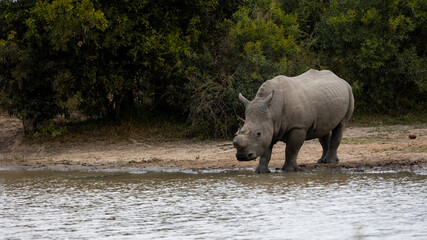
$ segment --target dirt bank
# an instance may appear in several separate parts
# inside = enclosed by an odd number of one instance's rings
[[[19,120],[1,114],[0,119],[0,167],[7,168],[42,169],[91,169],[169,167],[182,169],[213,168],[223,169],[234,168],[255,168],[258,162],[238,162],[235,158],[235,151],[230,141],[190,142],[192,141],[152,142],[142,139],[129,138],[125,141],[116,141],[109,139],[93,141],[83,138],[79,141],[62,143],[58,141],[34,144],[30,144],[22,140],[22,128]],[[329,168],[376,169],[400,169],[407,170],[423,168],[427,168],[427,125],[408,126],[404,125],[396,125],[394,126],[368,127],[351,127],[346,130],[343,141],[339,149],[340,163],[330,165],[316,164],[322,150],[317,140],[306,141],[299,154],[298,163],[305,169]],[[280,168],[284,162],[284,143],[278,143],[274,149],[270,168]],[[416,139],[410,139],[408,135],[415,135]]]

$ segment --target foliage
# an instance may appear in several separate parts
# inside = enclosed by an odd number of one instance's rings
[[[103,1],[97,5],[104,13],[109,22],[108,29],[98,36],[98,44],[82,46],[77,65],[81,67],[76,79],[79,79],[81,103],[80,107],[90,116],[113,119],[119,118],[136,103],[144,105],[150,104],[154,107],[169,109],[173,107],[181,111],[186,103],[186,96],[183,91],[184,81],[183,76],[185,69],[181,60],[193,52],[201,35],[202,22],[199,16],[203,13],[207,14],[214,10],[217,5],[215,1],[165,1],[131,1],[125,4],[118,1]]]
[[[320,58],[323,65],[350,82],[354,89],[358,111],[367,111],[391,114],[426,109],[427,105],[427,81],[425,52],[426,24],[426,6],[424,1],[402,1],[398,0],[392,1],[375,0],[363,1],[350,0],[352,1],[332,1],[321,20],[317,25],[316,34],[320,51]]]
[[[62,104],[70,95],[70,84],[73,78],[73,73],[68,60],[75,56],[71,44],[76,45],[80,39],[89,41],[92,29],[102,29],[105,22],[102,13],[95,11],[90,1],[75,2],[70,0],[58,0],[51,3],[44,1],[21,1],[2,4],[1,17],[4,23],[2,30],[2,36],[8,36],[0,40],[0,78],[5,104],[10,114],[13,114],[22,119],[25,132],[34,131],[41,122],[54,118],[57,114],[68,113]]]
[[[190,112],[189,118],[194,129],[204,136],[231,136],[237,123],[236,115],[243,115],[243,107],[237,97],[239,92],[252,99],[260,85],[266,80],[280,74],[286,74],[293,75],[308,67],[297,58],[301,52],[301,48],[297,41],[302,36],[297,19],[297,15],[290,13],[285,13],[276,1],[248,1],[237,10],[230,19],[221,24],[223,35],[216,39],[217,43],[211,46],[192,59],[195,65],[190,74],[188,88],[194,93],[191,98],[189,106]]]
[[[67,127],[63,127],[55,128],[54,124],[55,123],[51,122],[49,124],[44,127],[43,126],[42,133],[45,134],[50,135],[55,138],[62,135],[68,131]]]
[[[0,105],[21,119],[26,132],[34,131],[42,124],[60,114],[67,116],[71,107],[94,119],[119,121],[131,116],[135,119],[151,116],[154,112],[187,118],[193,135],[204,137],[230,137],[237,128],[236,115],[242,116],[244,109],[237,96],[240,91],[250,100],[263,82],[277,75],[298,75],[310,68],[329,69],[351,83],[356,97],[356,111],[366,113],[377,113],[397,116],[420,112],[424,114],[427,108],[426,51],[426,3],[421,0],[365,0],[361,1],[313,0],[249,0],[237,1],[215,0],[156,0],[99,1],[89,0],[2,0],[0,6]],[[41,129],[51,129],[48,124]]]

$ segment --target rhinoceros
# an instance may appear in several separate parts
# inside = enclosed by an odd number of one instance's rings
[[[237,150],[236,157],[238,161],[247,161],[254,160],[260,157],[259,163],[255,170],[256,173],[270,173],[268,166],[271,157],[273,146],[279,141],[286,143],[285,156],[285,162],[282,168],[283,171],[297,171],[301,170],[297,163],[297,155],[305,140],[318,138],[323,150],[322,155],[317,163],[337,163],[339,160],[337,156],[337,150],[341,141],[344,129],[354,110],[354,99],[351,86],[347,82],[328,70],[319,71],[312,69],[296,77],[278,76],[263,83],[257,92],[255,98],[251,101],[247,100],[240,92],[239,99],[245,106],[245,117],[244,124],[238,131],[233,140],[234,146]]]

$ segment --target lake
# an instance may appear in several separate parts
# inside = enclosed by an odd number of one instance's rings
[[[345,239],[427,239],[427,175],[425,170],[414,172],[360,172],[332,170],[324,171],[309,171],[294,173],[276,173],[257,175],[248,170],[225,170],[187,171],[132,169],[128,171],[95,172],[23,171],[2,169],[0,173],[0,239],[91,239],[100,238],[123,239]]]

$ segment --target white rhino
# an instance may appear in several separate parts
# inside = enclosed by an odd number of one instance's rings
[[[323,149],[323,154],[317,163],[338,163],[337,150],[342,138],[343,132],[346,124],[352,115],[354,108],[354,99],[351,86],[345,81],[330,71],[326,70],[320,71],[312,69],[296,77],[278,76],[263,83],[252,101],[247,100],[241,93],[238,98],[246,105],[244,126],[239,130],[233,140],[233,144],[237,150],[236,157],[239,161],[249,161],[260,157],[259,164],[254,172],[261,173],[269,173],[268,165],[271,157],[273,145],[279,141],[286,142],[285,162],[282,168],[283,171],[296,171],[301,169],[297,163],[297,155],[305,140],[318,138]]]

